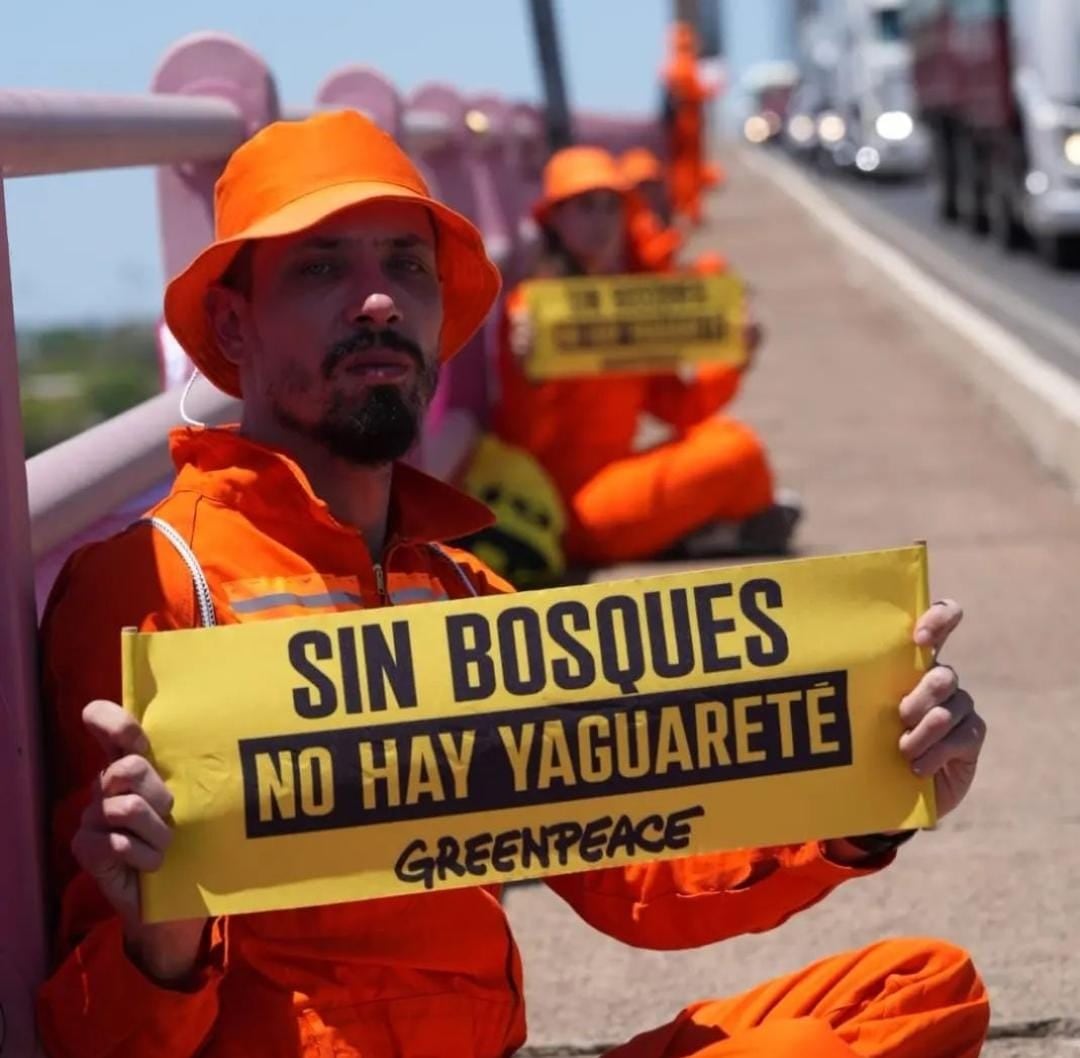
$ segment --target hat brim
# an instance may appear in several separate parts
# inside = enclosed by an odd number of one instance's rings
[[[623,175],[629,187],[635,188],[645,183],[664,182],[664,173],[660,163],[651,163],[625,167]]]
[[[546,195],[534,204],[532,212],[534,219],[539,223],[545,223],[554,207],[560,203],[586,193],[603,190],[610,191],[625,196],[629,188],[624,181],[613,181],[607,178],[595,177],[584,177],[579,181],[563,186],[558,193]]]
[[[488,257],[480,233],[471,222],[442,203],[397,184],[359,180],[326,187],[301,196],[229,238],[216,241],[196,257],[194,261],[167,285],[164,301],[165,319],[170,329],[202,374],[221,390],[235,397],[243,397],[239,372],[218,347],[206,313],[205,300],[209,288],[221,279],[243,244],[251,240],[279,237],[299,233],[346,209],[366,202],[391,201],[420,204],[430,212],[436,228],[437,265],[442,286],[444,314],[439,353],[441,362],[450,359],[475,334],[494,305],[502,283],[498,270]]]

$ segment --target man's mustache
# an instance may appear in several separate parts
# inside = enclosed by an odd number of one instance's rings
[[[406,353],[413,359],[418,370],[422,372],[425,365],[422,351],[416,343],[398,332],[390,329],[377,330],[370,328],[365,328],[332,346],[324,359],[322,366],[324,377],[329,377],[343,359],[354,353],[365,351],[377,347]]]

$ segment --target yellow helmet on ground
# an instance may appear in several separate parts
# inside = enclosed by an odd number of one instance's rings
[[[493,435],[484,435],[477,446],[460,483],[466,491],[489,506],[496,516],[496,525],[459,542],[516,587],[529,588],[554,583],[565,573],[565,559],[562,547],[562,537],[566,524],[566,513],[559,492],[540,464],[527,451],[504,443]]]

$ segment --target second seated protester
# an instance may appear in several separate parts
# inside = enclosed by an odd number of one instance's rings
[[[520,285],[508,298],[499,351],[499,392],[494,415],[495,431],[505,442],[531,452],[554,481],[567,507],[566,552],[569,562],[586,565],[647,559],[663,555],[776,554],[785,552],[801,512],[797,498],[777,491],[763,442],[752,428],[718,412],[734,398],[743,372],[729,365],[705,365],[687,374],[624,374],[537,381],[529,378],[525,363],[535,336]],[[579,146],[556,152],[544,170],[542,197],[533,208],[545,246],[533,277],[612,276],[651,272],[630,232],[635,201],[614,158],[602,148]],[[639,425],[646,414],[666,425],[672,436],[645,451],[636,447]]]
[[[684,241],[673,221],[667,169],[654,152],[645,147],[634,147],[619,156],[619,167],[630,198],[630,214],[628,236],[633,244],[639,261],[647,270],[661,273],[679,271],[678,255]],[[713,249],[697,254],[689,264],[689,270],[701,274],[724,274],[728,269],[727,257]]]
[[[675,271],[678,266],[677,258],[683,242],[682,236],[672,224],[670,201],[663,164],[653,152],[642,146],[626,151],[618,160],[619,169],[629,198],[628,237],[633,243],[639,264],[647,270],[661,273]]]

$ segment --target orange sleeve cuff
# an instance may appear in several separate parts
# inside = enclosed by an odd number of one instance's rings
[[[633,946],[662,950],[688,949],[714,943],[739,935],[773,929],[798,912],[812,906],[845,881],[875,873],[891,862],[892,856],[874,860],[872,865],[859,867],[839,865],[827,860],[819,843],[704,855],[638,866],[550,878],[547,883],[596,929]]]
[[[866,863],[858,865],[841,864],[830,860],[825,853],[825,842],[813,842],[784,849],[780,857],[781,861],[790,868],[798,869],[805,874],[807,878],[814,878],[831,889],[844,882],[855,878],[873,875],[892,863],[896,855],[895,850],[885,856],[869,858]]]
[[[151,1054],[158,1058],[193,1058],[212,1029],[218,1010],[217,992],[224,966],[224,942],[216,924],[209,939],[207,962],[181,990],[161,987],[145,976],[129,959],[124,949],[120,920],[115,917],[95,927],[70,954],[40,989],[37,1002],[38,1028],[46,1053],[52,1058],[132,1058]]]

